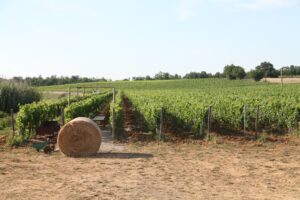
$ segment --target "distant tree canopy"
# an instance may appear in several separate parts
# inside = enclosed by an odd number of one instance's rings
[[[269,62],[262,62],[258,67],[257,65],[256,70],[262,72],[265,78],[266,77],[270,77],[277,78],[279,75],[279,71],[274,68],[273,64],[272,64]]]
[[[277,78],[280,74],[280,72],[274,68],[273,64],[272,64],[269,62],[263,62],[254,69],[256,70],[251,70],[248,75],[256,81],[258,81],[262,79],[263,78],[271,77],[272,78]]]
[[[288,67],[283,67],[283,76],[300,76],[300,66],[296,66],[292,65]]]
[[[181,79],[181,76],[177,74],[173,75],[168,73],[169,72],[160,72],[156,74],[155,73],[154,79],[158,80],[162,80],[177,79]]]
[[[236,66],[232,64],[233,65],[228,65],[224,67],[224,69],[223,74],[230,80],[241,79],[245,78],[246,74],[245,69],[239,66]]]
[[[152,79],[152,77],[148,75],[144,77],[145,76],[141,76],[133,77],[132,78],[133,81],[150,80],[168,80],[177,79],[181,79],[181,76],[177,74],[175,74],[173,75],[167,72],[160,72],[156,74],[155,75]]]
[[[204,71],[200,72],[201,73],[197,72],[191,72],[185,75],[184,78],[187,79],[192,79],[203,78],[207,78],[212,77],[212,74],[209,74]]]
[[[248,77],[254,79],[256,81],[257,81],[261,80],[264,76],[262,72],[260,71],[254,70],[250,70],[248,73]]]
[[[186,74],[182,77],[177,74],[171,74],[167,72],[159,72],[153,76],[148,75],[146,76],[138,76],[132,77],[131,80],[135,81],[148,80],[164,80],[183,79],[181,78],[188,79],[211,78],[211,77],[220,78],[227,78],[231,80],[249,78],[251,78],[258,81],[266,77],[273,77],[275,78],[280,76],[280,70],[275,69],[272,63],[268,62],[263,62],[252,70],[246,73],[243,67],[231,64],[224,67],[223,73],[217,71],[215,74],[207,73],[206,71],[196,72],[194,71]],[[43,78],[42,76],[36,77],[25,77],[27,78],[19,77],[13,77],[12,81],[16,83],[25,83],[32,86],[42,86],[59,85],[68,84],[90,82],[111,81],[104,78],[91,78],[75,76],[67,77],[62,76],[58,77],[54,75],[49,77]],[[292,65],[288,67],[283,67],[283,76],[300,76],[300,66]],[[130,78],[127,78],[123,81],[129,81]],[[0,81],[2,81],[6,79],[0,78]]]
[[[172,75],[172,74],[165,72],[160,72],[154,75],[154,77],[152,77],[148,75],[144,77],[145,76],[140,76],[132,77],[133,82],[134,81],[149,80],[167,80],[182,79],[193,79],[206,78],[210,78],[214,77],[219,78],[223,78],[224,76],[222,73],[218,72],[213,75],[204,71],[200,71],[202,72],[191,72],[182,77],[180,75],[176,74]]]
[[[216,72],[214,75],[215,78],[224,78],[224,74],[220,73],[221,72]]]
[[[139,77],[132,77],[132,80],[135,81],[146,80],[146,78],[141,76],[137,76]]]
[[[52,76],[44,78],[41,76],[38,77],[27,77],[24,79],[21,77],[14,77],[11,79],[15,82],[22,83],[26,83],[32,86],[45,86],[56,85],[69,84],[78,83],[91,82],[104,81],[108,81],[104,78],[99,78],[101,79],[83,77],[75,76],[68,77],[60,76],[62,77]]]

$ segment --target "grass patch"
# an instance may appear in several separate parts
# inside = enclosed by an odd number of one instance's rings
[[[206,134],[205,138],[203,139],[207,142],[217,143],[217,136],[213,134],[208,134],[210,135]]]
[[[261,143],[265,143],[267,139],[268,135],[264,130],[259,136],[258,135],[257,141]]]
[[[26,145],[32,137],[34,135],[30,134],[24,134],[22,135],[10,135],[7,139],[6,143],[8,144],[6,145],[18,147],[19,146]]]

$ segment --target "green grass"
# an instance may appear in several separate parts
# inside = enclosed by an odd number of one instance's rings
[[[160,89],[158,90],[165,89],[169,90],[178,89],[206,89],[220,87],[224,88],[225,87],[239,87],[265,85],[270,85],[270,83],[255,82],[251,80],[237,80],[231,81],[224,79],[216,79],[213,78],[209,79],[198,79],[188,80],[184,79],[180,80],[165,80],[143,81],[121,81],[90,83],[69,84],[63,85],[48,86],[36,87],[40,91],[63,91],[67,92],[69,87],[71,87],[72,92],[76,92],[76,87],[94,87],[96,89],[97,86],[102,87],[114,87],[118,89],[125,90],[155,90]]]

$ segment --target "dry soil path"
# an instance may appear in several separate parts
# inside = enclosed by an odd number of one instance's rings
[[[99,151],[99,153],[108,152],[123,152],[126,148],[125,144],[115,143],[113,142],[112,135],[110,130],[102,130],[102,142]]]

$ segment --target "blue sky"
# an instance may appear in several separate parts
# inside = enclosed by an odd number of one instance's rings
[[[184,74],[191,71],[205,71],[213,73],[221,71],[226,64],[234,64],[243,66],[247,70],[254,67],[263,61],[271,61],[277,68],[287,65],[300,65],[300,0],[108,0],[0,0],[0,77],[24,76],[75,75],[93,77],[104,77],[114,79],[121,79],[141,75],[153,75],[160,71],[166,71],[172,73]]]

